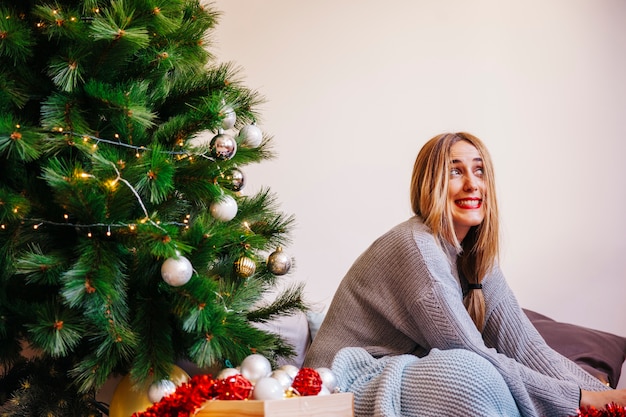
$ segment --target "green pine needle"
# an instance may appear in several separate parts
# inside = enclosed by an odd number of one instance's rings
[[[65,58],[57,57],[49,64],[48,73],[54,83],[58,86],[60,90],[67,92],[72,92],[78,85],[84,81],[83,70],[82,64],[76,58]]]
[[[27,252],[25,252],[18,257],[15,263],[16,273],[25,275],[28,284],[54,285],[58,285],[61,274],[65,265],[63,257],[60,253],[52,253],[44,254],[41,248],[36,244],[32,244]]]
[[[0,222],[17,222],[22,220],[29,214],[31,207],[30,201],[25,196],[11,192],[10,190],[4,187],[0,186]]]
[[[45,304],[35,308],[37,309],[33,313],[35,321],[27,326],[29,333],[34,345],[53,357],[58,357],[67,356],[78,344],[84,333],[84,327],[81,323],[80,315],[67,309],[61,310],[57,307],[51,304]]]
[[[120,0],[111,2],[111,7],[104,10],[102,14],[95,17],[91,24],[91,37],[97,41],[105,41],[115,45],[118,49],[124,47],[124,55],[128,56],[133,53],[149,45],[150,41],[150,37],[148,31],[145,27],[133,27],[134,23],[133,19],[134,11],[129,8],[126,1]]]
[[[17,13],[4,7],[0,7],[0,16],[3,16],[0,20],[0,34],[3,34],[0,38],[0,59],[9,59],[13,61],[14,65],[22,65],[29,58],[33,55],[33,47],[35,42],[27,23],[19,19]]]
[[[37,159],[41,154],[40,148],[42,141],[42,137],[40,133],[26,127],[22,127],[11,115],[0,115],[0,155],[5,154],[7,158],[16,158],[22,161],[27,162]]]
[[[145,195],[151,203],[158,204],[164,201],[174,191],[174,180],[175,168],[169,156],[163,150],[161,146],[154,146],[150,155],[149,165],[146,168],[145,175],[139,178],[136,184],[136,188],[139,193]]]

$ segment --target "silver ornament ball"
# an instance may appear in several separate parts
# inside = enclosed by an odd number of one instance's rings
[[[221,133],[215,136],[214,136],[210,143],[210,151],[212,156],[218,159],[223,160],[228,160],[232,158],[235,154],[237,150],[237,143],[233,137],[225,133]]]
[[[160,401],[164,397],[169,395],[175,392],[177,387],[175,383],[169,380],[160,380],[162,381],[155,382],[150,385],[148,391],[148,398],[152,403],[156,403]]]
[[[245,126],[240,130],[239,135],[239,141],[244,145],[251,148],[255,148],[259,146],[262,142],[263,136],[261,129],[254,124],[250,124]]]
[[[188,259],[183,256],[177,256],[179,257],[169,258],[164,261],[161,267],[161,274],[164,281],[171,286],[176,287],[184,285],[188,282],[193,274],[193,267]]]
[[[243,189],[245,185],[245,177],[242,171],[236,168],[232,168],[226,172],[223,177],[223,181],[220,181],[220,184],[223,184],[224,188],[226,188],[232,191],[237,192]]]
[[[236,215],[238,210],[238,206],[236,200],[232,196],[228,195],[223,195],[220,199],[212,203],[209,208],[210,214],[216,219],[225,222],[232,220]]]
[[[217,376],[217,379],[225,379],[239,374],[241,372],[235,368],[225,368],[221,370]]]
[[[235,126],[236,120],[236,114],[232,107],[228,106],[225,106],[220,112],[220,116],[222,116],[222,128],[226,130],[230,129]]]
[[[269,377],[264,377],[257,380],[254,386],[252,394],[252,398],[256,400],[276,400],[281,399],[285,396],[285,391],[279,381],[273,378]]]
[[[277,369],[273,371],[272,371],[270,375],[270,377],[275,379],[278,380],[281,385],[285,391],[289,389],[293,383],[293,379],[285,370]]]
[[[295,378],[299,371],[299,368],[294,365],[287,364],[280,366],[278,369],[286,372],[292,380]]]
[[[262,355],[258,354],[253,354],[246,357],[242,362],[240,367],[240,371],[242,375],[252,383],[254,384],[260,379],[268,376],[272,372],[271,364],[267,358]]]
[[[325,386],[330,393],[334,392],[337,387],[337,380],[331,369],[324,367],[314,369],[319,373],[324,388]]]

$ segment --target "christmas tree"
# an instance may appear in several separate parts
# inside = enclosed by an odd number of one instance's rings
[[[276,197],[267,187],[248,197],[240,192],[246,181],[240,167],[272,158],[271,138],[257,126],[262,96],[243,85],[237,66],[216,62],[210,51],[210,34],[220,15],[216,10],[195,0],[2,0],[0,26],[0,357],[2,369],[0,415],[95,415],[94,394],[112,374],[129,374],[134,383],[167,379],[176,361],[187,360],[202,368],[239,364],[250,353],[259,353],[271,360],[294,353],[280,337],[256,325],[304,309],[302,284],[284,287],[270,299],[280,279],[290,268],[290,258],[279,249],[288,243],[294,218],[278,211]],[[24,358],[24,347],[37,353],[35,358]]]

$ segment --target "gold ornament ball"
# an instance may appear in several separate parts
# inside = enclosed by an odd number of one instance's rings
[[[237,275],[243,278],[247,278],[251,276],[255,273],[256,269],[256,265],[254,261],[247,257],[243,256],[235,262],[235,271]]]
[[[269,255],[267,262],[268,269],[275,275],[283,275],[289,272],[291,265],[291,260],[289,256],[283,252],[281,247],[278,247],[276,251]]]
[[[149,380],[145,384],[136,389],[132,383],[128,374],[118,384],[113,394],[110,405],[109,412],[109,417],[129,417],[136,412],[141,412],[153,405],[149,398],[149,387],[153,381]],[[168,378],[178,387],[189,380],[189,375],[182,369],[175,364]]]

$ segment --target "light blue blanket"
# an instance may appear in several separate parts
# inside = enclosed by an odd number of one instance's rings
[[[341,390],[354,393],[355,403],[355,417],[444,417],[448,416],[479,417],[519,417],[520,413],[510,392],[502,377],[490,363],[477,355],[465,350],[452,350],[442,351],[434,348],[426,357],[420,358],[413,355],[390,356],[377,359],[361,348],[344,348],[336,355],[332,368]]]

